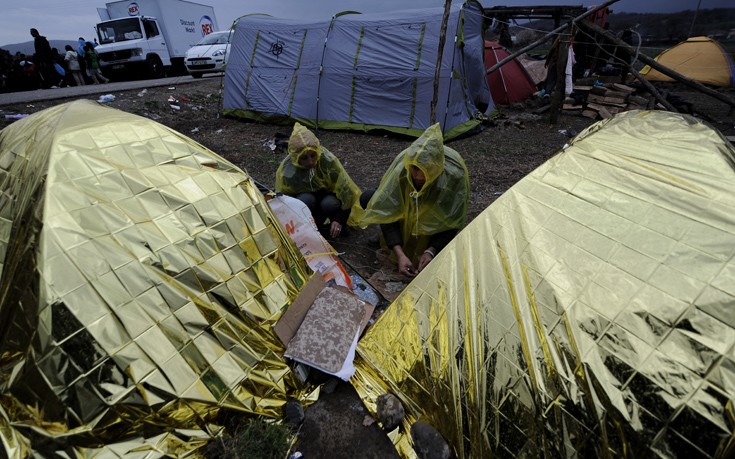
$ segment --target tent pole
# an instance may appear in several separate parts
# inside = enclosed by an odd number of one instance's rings
[[[638,53],[638,58],[643,62],[659,72],[672,78],[673,79],[713,97],[735,108],[735,100],[696,81],[686,77],[671,69],[663,65],[642,53]],[[603,37],[632,55],[636,54],[636,49],[621,40],[611,33],[590,22],[579,22],[580,27],[588,28],[592,32],[596,33]]]
[[[499,73],[503,87],[504,90],[508,98],[508,102],[510,103],[510,93],[507,85],[505,76],[502,70]],[[497,63],[498,61],[498,54],[495,49],[495,48],[490,47],[495,57]]]
[[[440,32],[434,80],[433,87],[433,97],[431,102],[430,115],[430,124],[432,125],[436,123],[436,107],[438,100],[439,85],[443,55],[443,51],[446,39],[446,31],[451,5],[451,0],[446,0],[445,3],[444,10]]]
[[[519,50],[511,54],[501,61],[492,66],[491,68],[487,69],[486,74],[490,73],[521,55],[547,41],[554,35],[561,32],[567,28],[567,23],[554,29],[539,39]],[[589,10],[573,19],[572,22],[576,22],[606,7],[620,0],[607,0],[607,1],[596,7]]]
[[[696,20],[701,4],[701,0],[699,0],[698,3],[697,7],[694,14],[687,38],[690,38],[692,35]]]

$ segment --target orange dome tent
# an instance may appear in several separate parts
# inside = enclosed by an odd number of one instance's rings
[[[686,77],[704,84],[720,87],[735,87],[735,67],[731,58],[725,49],[716,41],[707,37],[702,36],[690,38],[660,53],[655,60],[661,64],[681,74]],[[653,69],[649,66],[645,66],[640,73],[649,81],[673,81],[673,79]]]

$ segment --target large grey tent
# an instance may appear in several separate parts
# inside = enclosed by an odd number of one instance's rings
[[[297,121],[311,127],[364,130],[381,129],[417,136],[432,124],[430,117],[443,13],[443,7],[375,14],[340,14],[329,20],[312,22],[276,18],[263,15],[244,16],[237,21],[225,78],[224,114],[241,118],[290,123]],[[435,121],[441,124],[445,138],[452,138],[473,128],[495,107],[485,78],[482,6],[475,0],[451,7],[440,69]]]

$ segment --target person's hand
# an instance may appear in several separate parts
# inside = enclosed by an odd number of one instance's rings
[[[400,255],[397,260],[398,272],[409,277],[415,277],[417,274],[410,259],[405,255]]]
[[[338,222],[334,220],[331,224],[330,229],[330,235],[333,239],[334,238],[338,237],[341,233],[342,229],[342,225]]]
[[[433,260],[434,256],[433,256],[431,251],[427,250],[422,255],[419,261],[418,270],[418,272],[420,272]]]

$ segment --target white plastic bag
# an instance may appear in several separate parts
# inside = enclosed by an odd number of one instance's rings
[[[309,209],[301,200],[288,196],[282,195],[268,200],[268,204],[289,235],[301,252],[311,269],[315,272],[320,272],[328,285],[332,280],[337,284],[353,290],[352,280],[337,257],[337,253],[319,232]]]

